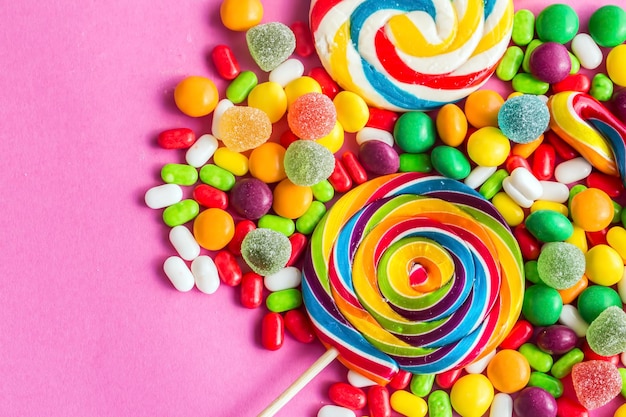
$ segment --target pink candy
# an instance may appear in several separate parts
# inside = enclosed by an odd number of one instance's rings
[[[305,94],[297,98],[289,108],[288,119],[289,126],[293,133],[300,138],[312,140],[319,139],[329,134],[335,126],[337,119],[336,111],[332,101],[324,94],[314,92]]]
[[[576,364],[572,369],[572,380],[576,395],[580,403],[587,409],[592,410],[603,406],[619,395],[622,387],[622,382],[620,374],[616,366],[609,362],[598,360],[591,360]]]

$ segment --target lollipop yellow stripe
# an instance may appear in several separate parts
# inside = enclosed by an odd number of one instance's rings
[[[398,49],[407,54],[416,57],[429,57],[436,56],[448,50],[451,46],[457,35],[457,29],[453,26],[449,34],[438,43],[434,44],[429,41],[415,25],[407,15],[398,15],[391,18],[387,24],[387,28],[392,35],[395,44]],[[456,26],[456,15],[454,25]]]
[[[334,75],[334,79],[341,80],[341,86],[346,90],[357,93],[361,92],[361,88],[354,82],[352,75],[353,65],[360,65],[360,62],[354,63],[350,63],[348,55],[348,49],[351,44],[349,28],[349,21],[346,21],[339,29],[336,33],[332,43],[329,47],[329,57],[330,73]]]
[[[472,57],[489,50],[501,42],[503,38],[503,34],[510,32],[512,28],[514,13],[514,11],[512,0],[507,8],[504,10],[504,14],[495,27],[483,36],[473,53]]]

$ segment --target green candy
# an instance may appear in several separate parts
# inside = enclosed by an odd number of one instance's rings
[[[431,392],[435,379],[435,374],[413,374],[410,384],[410,391],[415,395],[419,397],[425,397]]]
[[[323,203],[331,201],[334,197],[334,189],[328,180],[325,179],[312,186],[311,187],[312,193],[315,199]]]
[[[621,299],[617,291],[613,290],[612,288],[599,285],[593,285],[585,289],[578,297],[578,309],[581,316],[587,323],[592,323],[606,308],[613,306],[621,307],[622,305]]]
[[[525,276],[527,280],[534,284],[540,283],[541,281],[538,271],[538,262],[535,260],[529,260],[531,261],[527,261],[524,265],[524,270]]]
[[[200,170],[200,177],[201,181],[218,189],[224,191],[229,191],[235,185],[236,179],[234,175],[228,171],[216,165],[212,164],[205,164]]]
[[[620,215],[622,226],[626,228],[626,210],[622,210]]]
[[[226,90],[226,97],[232,102],[236,104],[243,102],[248,96],[251,91],[258,83],[258,79],[256,75],[253,71],[242,71],[229,85]]]
[[[436,390],[429,395],[428,400],[428,408],[430,417],[452,417],[452,409],[450,399],[448,393],[442,390]]]
[[[427,113],[416,111],[405,113],[399,117],[394,126],[394,130],[393,134],[397,145],[405,152],[412,153],[422,153],[427,151],[434,145],[436,138],[436,133],[435,125],[431,117]]]
[[[299,308],[302,304],[302,295],[299,289],[292,288],[278,291],[271,293],[266,299],[266,307],[273,312],[279,313]]]
[[[535,49],[543,43],[543,42],[538,39],[534,39],[527,45],[526,49],[522,63],[522,68],[524,72],[529,73],[530,73],[530,67],[529,65],[530,57]]]
[[[444,176],[454,179],[459,180],[466,178],[471,173],[471,166],[468,160],[462,152],[456,148],[444,145],[433,148],[431,155],[431,161],[434,168],[436,170]]]
[[[571,371],[574,365],[583,361],[584,359],[584,353],[578,348],[574,348],[566,353],[554,363],[551,369],[551,372],[554,377],[561,379],[568,375]]]
[[[509,174],[505,169],[498,169],[495,173],[491,175],[479,189],[479,193],[486,199],[490,200],[502,189],[502,185],[503,181]]]
[[[259,227],[249,232],[244,238],[241,244],[241,255],[245,261],[252,270],[260,275],[266,276],[274,273],[285,267],[291,255],[291,243],[285,235],[279,232],[270,229]]]
[[[563,241],[567,239],[572,235],[574,230],[572,224],[568,218],[562,214],[558,212],[550,210],[537,210],[529,215],[525,221],[525,225],[529,232],[539,240],[542,242],[552,242]]]
[[[332,174],[335,167],[335,158],[333,154],[329,149],[318,143],[311,140],[297,140],[289,145],[284,155],[284,167],[286,175],[294,184],[306,187],[314,185],[327,178]]]
[[[522,9],[516,12],[514,16],[512,34],[512,41],[517,45],[524,46],[530,43],[533,39],[535,28],[535,16],[530,10]]]
[[[528,360],[530,367],[538,371],[543,372],[548,372],[553,365],[553,360],[550,354],[544,352],[535,345],[531,343],[526,343],[519,347],[518,351]]]
[[[602,73],[598,73],[593,77],[591,85],[590,94],[595,98],[600,101],[609,101],[612,97],[614,88],[613,83],[609,77]]]
[[[432,171],[432,165],[431,160],[429,155],[425,153],[417,154],[408,153],[404,153],[399,155],[399,172],[415,172],[428,173]]]
[[[307,235],[312,233],[315,228],[326,212],[326,207],[322,202],[318,201],[313,201],[310,206],[307,210],[301,217],[296,220],[296,229],[301,233]]]
[[[161,177],[164,182],[178,185],[189,186],[195,184],[198,178],[198,170],[190,165],[170,163],[163,166],[161,170]]]
[[[568,52],[570,58],[571,64],[571,69],[569,75],[573,75],[579,72],[580,68],[580,62],[578,58],[572,53]]]
[[[585,271],[585,256],[581,250],[575,245],[565,242],[551,242],[543,245],[537,261],[537,271],[542,282],[551,287],[560,290],[570,288],[576,284],[582,277]]]
[[[513,77],[512,82],[512,86],[515,91],[527,94],[540,95],[544,94],[549,90],[550,84],[539,80],[531,74],[527,73],[518,73]]]
[[[607,5],[599,8],[591,15],[588,26],[590,35],[599,46],[612,48],[626,41],[626,13],[621,7],[613,5]]]
[[[295,49],[296,43],[295,35],[291,29],[283,23],[277,22],[271,22],[257,25],[249,29],[246,33],[246,39],[250,55],[261,69],[266,72],[270,72],[290,57]]]
[[[621,216],[623,211],[623,207],[618,203],[614,201],[613,200],[614,210],[614,217],[612,221],[610,222],[613,224],[619,223],[621,220]]]
[[[621,394],[623,398],[626,398],[626,369],[624,368],[618,368],[622,381],[622,387]]]
[[[545,42],[551,41],[564,44],[572,40],[577,33],[579,28],[579,19],[577,14],[571,6],[559,3],[548,6],[540,12],[536,19],[536,29],[539,39]]]
[[[590,348],[596,353],[603,356],[611,356],[619,354],[626,351],[626,314],[621,307],[611,306],[602,312],[589,326],[586,334],[586,338]]]
[[[523,302],[522,309],[523,314],[529,322],[536,326],[547,326],[557,323],[563,307],[562,300],[558,291],[543,284],[535,284],[526,289]]]
[[[270,229],[278,232],[288,237],[292,235],[295,231],[295,224],[293,220],[283,217],[276,215],[271,214],[267,214],[258,219],[258,227]]]
[[[545,373],[541,372],[532,372],[528,384],[528,386],[541,388],[551,394],[554,398],[558,398],[562,396],[564,388],[563,383],[558,379]]]
[[[497,77],[503,81],[511,81],[518,72],[522,64],[524,56],[522,49],[517,46],[510,46],[506,51],[502,59],[498,65],[496,71]]]
[[[164,223],[171,227],[181,225],[191,220],[197,216],[199,212],[199,204],[194,200],[188,198],[166,208],[162,213]]]

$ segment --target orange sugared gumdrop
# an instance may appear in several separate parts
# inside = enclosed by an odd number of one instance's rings
[[[220,138],[226,147],[235,152],[241,152],[255,148],[266,142],[270,138],[272,131],[272,125],[269,118],[265,112],[256,108],[245,106],[234,106],[225,111],[218,123],[218,130],[220,133]]]

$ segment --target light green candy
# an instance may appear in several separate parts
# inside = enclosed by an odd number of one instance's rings
[[[181,225],[191,220],[197,216],[199,212],[199,204],[194,200],[188,198],[166,208],[162,214],[165,224],[171,227]]]
[[[501,61],[496,69],[496,74],[498,78],[504,81],[511,81],[518,72],[522,64],[524,58],[524,54],[521,48],[517,46],[510,46],[506,51]]]
[[[164,182],[178,185],[189,186],[195,184],[198,178],[198,174],[197,169],[189,165],[171,163],[163,166],[161,170],[161,177]]]
[[[605,310],[589,325],[586,336],[589,347],[596,353],[603,356],[611,356],[619,354],[626,351],[626,313],[620,307],[612,306]]]
[[[302,295],[300,290],[292,288],[278,291],[271,293],[266,299],[266,305],[268,309],[273,312],[279,313],[299,308],[302,304]]]
[[[315,199],[323,203],[331,201],[334,197],[334,189],[328,180],[325,179],[311,186],[312,193]]]
[[[296,229],[301,233],[307,235],[312,233],[315,228],[326,212],[326,208],[324,204],[318,201],[313,201],[310,206],[307,210],[301,217],[297,219],[296,224]]]
[[[590,93],[593,97],[600,101],[607,101],[611,99],[613,94],[614,87],[613,83],[609,77],[602,73],[598,73],[593,77],[591,86]]]
[[[528,45],[533,39],[535,28],[535,16],[530,10],[522,9],[516,12],[514,16],[512,34],[512,39],[515,44],[521,46]]]
[[[261,228],[267,228],[278,232],[288,237],[292,235],[295,231],[295,224],[293,220],[283,217],[276,215],[271,214],[267,214],[258,219],[258,226]]]
[[[291,244],[288,238],[284,234],[270,229],[259,227],[249,232],[244,238],[241,244],[241,253],[243,258],[253,271],[264,276],[272,274],[285,267],[291,255]]]
[[[235,185],[236,179],[234,175],[228,171],[216,165],[212,164],[206,164],[201,168],[200,173],[200,177],[201,181],[218,189],[224,191],[229,191]]]
[[[226,95],[229,100],[235,104],[243,102],[248,96],[251,91],[258,83],[258,79],[255,73],[251,71],[242,71],[229,85],[226,90]]]
[[[550,84],[539,80],[531,74],[527,73],[517,73],[513,78],[512,82],[512,86],[515,91],[527,94],[540,95],[544,94],[549,90]]]

